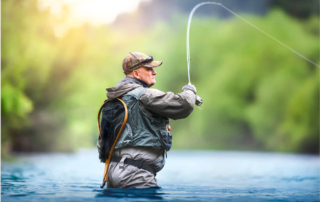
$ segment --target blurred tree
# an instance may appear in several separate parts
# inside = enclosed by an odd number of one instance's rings
[[[304,19],[308,18],[314,14],[319,15],[319,9],[320,3],[319,5],[319,0],[296,0],[292,1],[284,0],[271,0],[270,3],[271,7],[274,8],[272,7],[280,8],[284,10],[290,15],[295,17],[296,18]]]
[[[65,141],[60,141],[64,135],[68,136],[66,129],[68,116],[65,113],[65,108],[61,105],[76,86],[70,87],[66,85],[77,65],[80,62],[86,41],[84,36],[77,33],[77,39],[73,36],[67,35],[63,38],[57,37],[54,32],[54,26],[62,19],[57,19],[49,13],[49,9],[42,11],[38,10],[38,2],[34,0],[26,1],[3,1],[2,6],[2,55],[1,59],[2,67],[2,142],[5,144],[10,139],[12,150],[17,151],[71,151],[75,146]]]

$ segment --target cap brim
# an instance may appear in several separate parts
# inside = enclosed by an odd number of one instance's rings
[[[151,61],[153,62],[142,65],[144,67],[154,68],[159,66],[164,62],[160,61]]]

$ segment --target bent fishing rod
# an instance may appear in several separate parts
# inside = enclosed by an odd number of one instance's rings
[[[311,60],[301,54],[285,44],[269,34],[264,31],[251,23],[245,19],[228,8],[220,3],[212,2],[203,2],[198,4],[191,10],[188,21],[187,34],[186,42],[187,56],[188,76],[189,85],[191,85],[190,74],[190,62],[191,58],[190,58],[189,39],[189,31],[193,15],[197,8],[198,8],[204,5],[211,4],[215,5],[220,6],[240,19],[253,27],[267,36],[280,44],[291,51],[307,61],[318,67],[320,67],[320,66]],[[199,107],[202,103],[202,99],[200,105],[197,104]],[[198,102],[198,97],[197,100]]]

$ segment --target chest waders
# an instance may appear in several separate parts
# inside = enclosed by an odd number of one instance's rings
[[[116,98],[123,104],[125,110],[125,114],[123,122],[119,131],[113,144],[109,153],[108,159],[106,160],[105,165],[104,173],[103,177],[103,181],[101,187],[102,188],[103,188],[108,180],[108,173],[109,173],[108,169],[110,162],[113,151],[118,140],[126,124],[128,116],[128,112],[127,107],[124,101],[123,102],[120,98]],[[108,101],[107,99],[100,108],[98,114],[97,119],[97,123],[99,131],[99,135],[102,140],[102,134],[99,121],[100,119],[100,114],[103,107]]]

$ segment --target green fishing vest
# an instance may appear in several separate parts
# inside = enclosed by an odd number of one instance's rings
[[[144,112],[140,110],[139,103],[139,97],[148,89],[143,87],[138,87],[122,96],[121,99],[126,103],[128,111],[128,118],[125,127],[116,144],[115,149],[126,147],[134,147],[138,146],[151,147],[157,149],[170,150],[172,142],[172,134],[168,131],[166,127],[169,123],[169,119],[165,117],[160,116],[152,117],[147,116]],[[119,127],[122,123],[121,121],[118,123]]]

